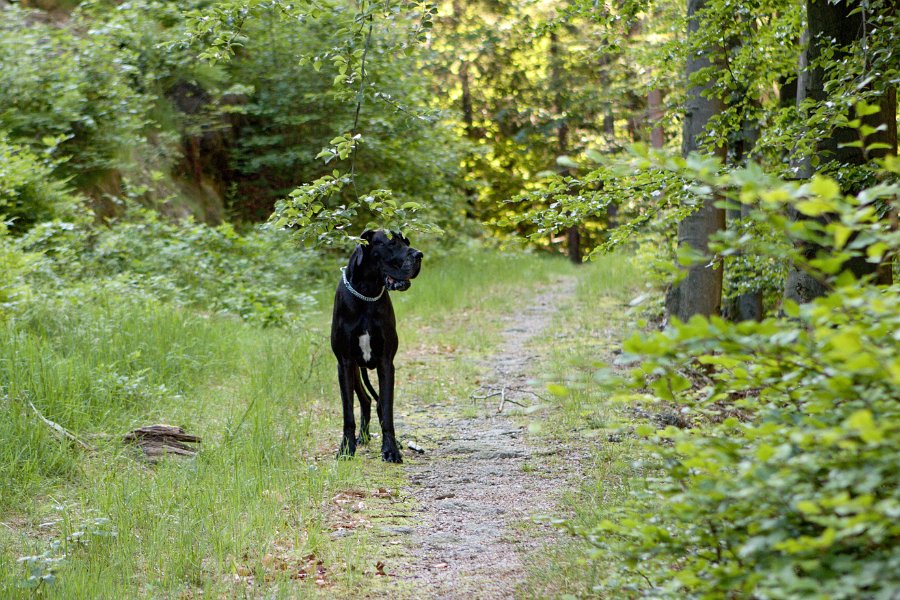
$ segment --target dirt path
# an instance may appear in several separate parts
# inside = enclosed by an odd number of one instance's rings
[[[526,574],[523,557],[553,540],[557,534],[553,527],[533,525],[532,516],[550,513],[567,478],[578,469],[577,460],[551,461],[566,468],[548,468],[546,455],[564,452],[562,448],[531,447],[523,421],[506,415],[518,406],[508,401],[499,415],[500,395],[480,400],[475,417],[471,406],[450,401],[414,408],[398,416],[403,429],[415,431],[421,424],[428,432],[428,451],[418,456],[406,449],[407,463],[405,468],[412,486],[402,491],[412,497],[419,512],[414,515],[415,526],[393,528],[411,541],[411,558],[391,569],[397,580],[413,587],[415,598],[511,598]],[[503,338],[496,353],[483,363],[480,395],[486,396],[505,388],[504,398],[526,405],[538,403],[529,382],[541,375],[535,370],[538,357],[528,345],[546,333],[555,312],[574,292],[576,280],[566,277],[538,291],[528,309],[503,317]],[[535,536],[535,527],[543,528]]]

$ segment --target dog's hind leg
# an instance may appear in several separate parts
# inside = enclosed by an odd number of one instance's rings
[[[382,407],[379,401],[379,396],[374,389],[369,379],[368,371],[364,369],[361,369],[362,380],[365,384],[366,388],[373,398],[376,404],[376,410],[378,418],[380,424],[382,417]]]
[[[367,444],[370,440],[369,425],[371,418],[371,407],[372,399],[369,397],[363,384],[363,379],[365,375],[364,367],[356,369],[355,386],[355,391],[360,403],[360,411],[361,415],[359,436],[357,438],[357,443],[361,445]]]

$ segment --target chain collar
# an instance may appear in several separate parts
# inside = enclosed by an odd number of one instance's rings
[[[356,297],[367,302],[375,302],[381,298],[385,291],[385,287],[383,285],[382,289],[376,297],[368,297],[355,290],[350,284],[346,275],[346,266],[341,267],[342,275],[342,281],[347,290]]]

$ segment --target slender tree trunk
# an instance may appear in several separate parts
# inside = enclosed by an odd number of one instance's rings
[[[663,116],[662,103],[662,90],[658,89],[649,91],[647,100],[648,106],[648,116],[651,127],[651,132],[650,136],[651,142],[651,147],[658,149],[664,148],[665,140],[665,134],[660,122]]]
[[[763,316],[763,292],[759,289],[751,289],[732,298],[723,311],[729,319],[736,322],[752,320],[761,321]],[[740,137],[735,143],[733,150],[734,164],[739,165],[744,164],[746,153],[753,148],[759,136],[759,131],[756,123],[752,123],[745,119]],[[726,212],[728,227],[732,227],[737,222],[748,218],[752,210],[752,206],[748,204],[740,204],[729,208]],[[739,257],[744,253],[739,251],[735,258]]]
[[[722,271],[721,264],[711,265],[704,261],[698,265],[691,266],[683,280],[669,292],[665,305],[670,316],[685,320],[696,314],[707,316],[718,315],[720,311],[722,290]],[[682,151],[684,156],[699,149],[698,138],[703,134],[710,119],[724,110],[724,102],[714,95],[706,97],[702,94],[713,86],[709,83],[703,86],[689,86],[686,98]],[[709,236],[725,228],[725,211],[714,206],[715,198],[708,198],[697,211],[678,224],[678,247],[687,244],[702,255],[707,255]],[[686,75],[689,81],[692,74],[715,63],[713,58],[718,48],[706,48],[705,51],[690,55],[686,67]],[[687,0],[688,36],[694,35],[699,30],[699,22],[696,13],[704,7],[706,0]],[[724,160],[726,150],[724,146],[714,148],[714,153]]]
[[[466,61],[462,61],[459,71],[459,75],[461,88],[461,104],[465,134],[470,140],[475,138],[473,110],[469,79],[469,63]]]
[[[608,103],[604,111],[603,124],[603,130],[610,140],[615,139],[615,119],[611,103]]]
[[[460,106],[461,110],[465,136],[470,140],[474,140],[478,137],[474,122],[474,114],[469,74],[470,62],[465,58],[461,58],[458,72],[461,96]],[[477,191],[471,182],[464,179],[463,183],[466,200],[466,216],[475,219],[480,219],[480,213],[478,205],[478,195]],[[453,28],[460,30],[465,12],[464,0],[452,0],[452,14]],[[468,152],[464,161],[468,163],[472,157]]]
[[[568,134],[569,130],[565,112],[565,104],[562,85],[562,69],[558,37],[555,31],[550,33],[550,47],[551,77],[554,90],[554,112],[557,117],[557,149],[559,155],[565,155],[568,151]],[[582,264],[581,236],[577,225],[572,225],[566,230],[567,248],[567,254],[570,261],[574,264]],[[567,174],[567,170],[564,170],[563,174]]]
[[[461,109],[466,136],[471,139],[474,137],[474,122],[469,77],[469,61],[464,57],[460,58],[459,73],[459,78],[461,93]],[[452,15],[451,19],[453,29],[459,31],[462,27],[465,11],[464,0],[453,0],[452,5]]]
[[[881,142],[887,144],[890,148],[871,152],[873,156],[883,156],[889,154],[898,155],[897,98],[896,87],[890,87],[881,99],[881,112],[877,115],[871,115],[882,117],[880,122],[888,125],[885,131],[875,133],[867,139],[867,143]],[[899,257],[890,255],[884,257],[882,261],[878,266],[877,283],[881,285],[893,285],[893,263]],[[896,209],[892,209],[887,217],[893,230],[897,231],[900,226],[898,222],[898,214]],[[868,123],[872,126],[877,128],[880,123]]]
[[[615,137],[615,120],[611,102],[604,108],[603,126],[603,130],[610,144],[614,143]],[[607,227],[610,231],[618,226],[618,217],[619,209],[617,204],[611,202],[607,207]]]

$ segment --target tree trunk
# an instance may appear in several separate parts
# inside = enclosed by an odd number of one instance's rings
[[[859,38],[862,31],[862,12],[850,13],[857,8],[856,3],[851,6],[844,0],[833,3],[833,0],[807,0],[807,12],[809,39],[807,50],[807,76],[803,81],[805,97],[813,100],[817,103],[824,103],[830,99],[825,88],[829,75],[822,66],[816,63],[822,59],[823,53],[837,52],[844,54],[842,50]],[[841,163],[859,165],[865,162],[863,149],[839,146],[857,140],[858,134],[854,128],[836,128],[829,136],[818,140],[816,151],[824,162],[833,159]],[[798,88],[798,97],[802,94]]]
[[[473,110],[469,80],[469,62],[463,61],[460,66],[459,75],[461,87],[461,105],[466,136],[470,139],[475,139]]]
[[[474,123],[474,115],[469,74],[470,63],[464,56],[460,59],[459,72],[459,78],[461,97],[461,110],[465,136],[470,140],[475,140],[478,136]],[[463,187],[466,199],[466,217],[481,220],[478,204],[478,193],[472,182],[463,178]],[[452,20],[454,29],[459,30],[465,14],[465,7],[462,0],[452,0]],[[471,153],[467,153],[464,160],[468,164],[472,157]]]
[[[652,148],[659,149],[663,148],[665,141],[665,134],[663,128],[659,123],[663,116],[662,105],[662,92],[659,88],[649,91],[647,100],[648,106],[648,116],[651,127],[651,132],[650,136]]]
[[[825,295],[827,291],[826,285],[812,274],[798,267],[792,262],[789,266],[785,281],[784,299],[799,303],[806,303],[817,297]],[[809,54],[808,49],[810,30],[806,29],[801,36],[801,44],[806,43],[808,48],[802,51],[798,61],[798,73],[795,102],[799,108],[807,97],[810,85],[811,71],[809,67]],[[799,156],[795,153],[791,160],[791,166],[796,179],[807,179],[812,176],[813,171],[810,158],[806,156]],[[814,245],[806,244],[802,246],[805,259],[813,258],[818,248]],[[792,220],[799,218],[799,214],[792,207],[788,213]]]
[[[568,124],[566,120],[562,84],[562,68],[560,56],[558,37],[555,31],[550,33],[550,47],[551,77],[554,90],[554,110],[557,120],[557,149],[560,156],[568,153]],[[577,265],[582,264],[581,241],[580,233],[577,225],[568,226],[566,234],[567,244],[567,254],[570,261]],[[567,174],[568,170],[564,170],[563,175]]]
[[[574,264],[578,265],[582,264],[583,260],[581,249],[581,238],[579,230],[577,226],[568,227],[567,234],[567,247],[569,260]]]
[[[721,308],[722,272],[720,263],[712,266],[705,260],[700,264],[691,266],[683,280],[668,293],[665,306],[670,315],[684,321],[696,314],[707,316],[718,315]],[[716,96],[704,97],[703,92],[712,89],[712,82],[701,86],[690,86],[686,96],[682,151],[684,156],[699,149],[698,140],[711,118],[724,110],[724,102]],[[707,255],[709,236],[725,228],[725,211],[714,206],[716,199],[711,197],[706,199],[697,211],[678,224],[678,246],[687,244],[703,255]],[[715,63],[713,58],[718,48],[706,48],[703,52],[692,54],[687,61],[686,74],[688,81],[692,74]],[[688,36],[695,34],[700,27],[696,13],[704,7],[706,0],[687,0]],[[724,161],[726,148],[720,145],[712,151]]]
[[[737,322],[752,320],[761,321],[763,316],[763,291],[757,287],[730,299],[723,312],[730,320]],[[740,136],[736,140],[732,149],[733,164],[739,166],[746,164],[747,155],[753,148],[759,137],[759,129],[758,122],[751,122],[745,115]],[[753,208],[750,204],[736,203],[726,211],[728,227],[732,227],[732,223],[748,219]],[[736,258],[740,257],[744,252],[738,251]]]
[[[826,88],[830,75],[818,62],[824,53],[838,53],[831,60],[839,58],[846,53],[846,47],[861,39],[863,32],[863,14],[855,3],[851,4],[844,0],[834,3],[824,0],[807,0],[808,36],[809,41],[805,57],[801,58],[797,89],[798,107],[807,97],[821,104],[830,100]],[[896,88],[889,87],[879,100],[880,111],[861,120],[874,128],[885,124],[885,130],[871,135],[865,140],[866,144],[877,142],[888,144],[889,148],[866,153],[864,148],[841,146],[860,139],[858,130],[847,127],[837,128],[817,142],[816,151],[821,164],[834,160],[843,165],[860,165],[875,157],[897,153]],[[786,280],[784,298],[803,304],[826,294],[828,290],[826,284],[792,264]],[[844,266],[858,278],[877,273],[877,283],[887,284],[892,280],[889,257],[879,265],[870,263],[863,258],[853,258]],[[807,178],[813,175],[809,160],[796,163],[795,169],[799,178]],[[821,248],[805,243],[802,247],[806,259],[813,258]],[[857,190],[843,190],[848,194]]]

